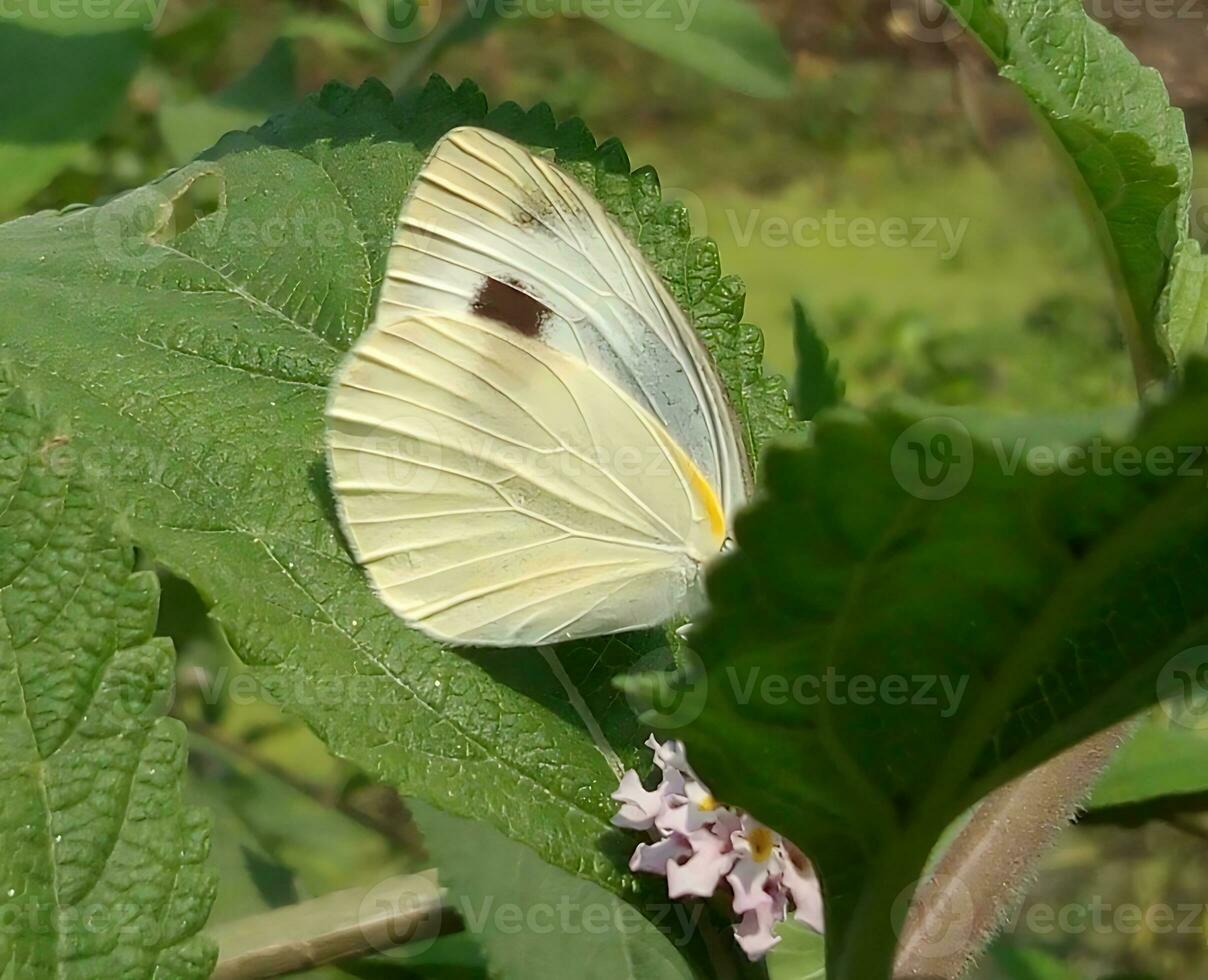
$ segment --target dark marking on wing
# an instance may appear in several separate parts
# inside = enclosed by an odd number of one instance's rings
[[[508,326],[527,337],[537,337],[542,325],[551,312],[549,308],[519,288],[520,284],[488,277],[475,297],[472,308],[474,313]]]

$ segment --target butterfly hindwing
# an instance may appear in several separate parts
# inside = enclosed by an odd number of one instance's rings
[[[407,315],[364,336],[339,377],[328,410],[328,440],[334,488],[352,548],[384,601],[409,623],[443,639],[486,645],[529,645],[656,625],[682,611],[705,560],[717,552],[725,533],[720,506],[698,469],[657,421],[612,382],[586,364],[481,316]]]

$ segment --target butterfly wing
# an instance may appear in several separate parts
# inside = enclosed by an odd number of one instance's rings
[[[363,334],[336,381],[328,407],[328,445],[334,490],[354,553],[384,601],[409,624],[443,640],[480,645],[530,645],[657,625],[683,612],[698,584],[700,564],[720,549],[726,528],[720,503],[704,476],[661,423],[614,382],[587,364],[483,316],[426,313],[401,315]]]
[[[716,490],[727,516],[747,497],[750,480],[748,462],[726,392],[707,349],[656,273],[595,198],[557,165],[488,130],[463,128],[451,131],[436,146],[413,185],[398,222],[379,303],[379,322],[414,312],[473,313],[510,325],[515,331],[582,360],[612,381],[666,428]]]

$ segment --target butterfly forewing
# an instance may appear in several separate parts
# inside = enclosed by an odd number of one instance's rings
[[[437,144],[414,184],[400,215],[380,300],[379,317],[410,311],[471,312],[508,323],[518,331],[583,360],[611,379],[663,424],[715,488],[728,515],[745,499],[750,479],[745,452],[722,384],[706,348],[656,273],[595,198],[550,160],[534,155],[511,140],[484,129],[454,129]]]

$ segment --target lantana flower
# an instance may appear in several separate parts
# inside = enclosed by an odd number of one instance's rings
[[[646,742],[660,771],[660,784],[648,791],[634,769],[625,772],[612,798],[622,805],[612,821],[618,827],[649,832],[652,840],[638,844],[628,865],[632,871],[658,874],[667,878],[669,897],[710,897],[721,887],[730,894],[732,911],[741,918],[735,927],[736,941],[752,961],[760,959],[781,940],[774,932],[775,926],[786,918],[791,906],[793,917],[821,933],[823,926],[821,891],[811,865],[793,845],[743,811],[719,803],[688,764],[683,744],[673,739],[661,744],[652,735]]]

